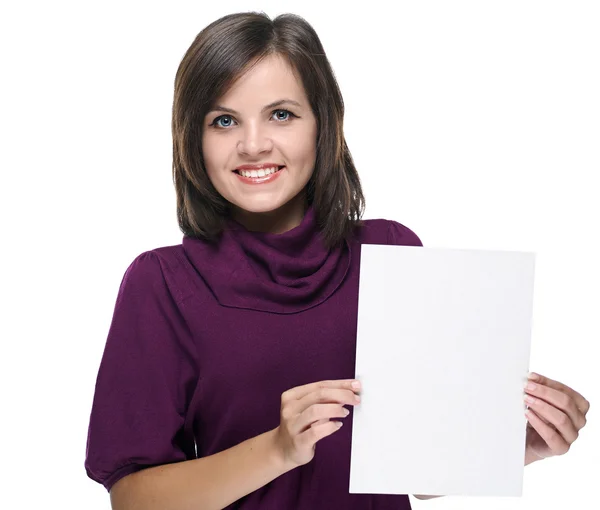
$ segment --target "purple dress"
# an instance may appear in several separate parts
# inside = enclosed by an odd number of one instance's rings
[[[217,246],[184,235],[182,244],[157,248],[138,255],[129,266],[121,282],[97,378],[88,431],[85,465],[87,475],[109,490],[119,478],[148,467],[209,456],[279,426],[281,394],[288,389],[321,380],[355,378],[360,244],[423,245],[415,233],[398,222],[379,219],[367,220],[344,245],[331,251],[324,248],[311,206],[299,226],[282,234],[250,232],[232,219]],[[227,507],[243,509],[293,509],[402,510],[411,508],[408,495],[349,494],[349,481],[352,425],[352,405],[344,427],[317,443],[315,456],[310,463],[293,469]]]

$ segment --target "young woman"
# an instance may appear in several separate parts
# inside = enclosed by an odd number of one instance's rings
[[[89,476],[107,487],[114,509],[177,510],[237,508],[250,509],[410,509],[409,495],[348,494],[352,421],[344,420],[359,403],[360,384],[354,380],[360,245],[367,243],[423,246],[417,234],[394,220],[360,220],[365,205],[358,176],[343,135],[343,100],[316,32],[300,17],[283,14],[272,21],[261,13],[228,14],[203,29],[182,59],[176,78],[173,114],[173,171],[182,244],[158,248],[139,255],[128,268],[122,281],[98,375],[90,421],[85,466]],[[579,393],[541,376],[532,410],[525,463],[566,451],[584,423],[589,404]]]

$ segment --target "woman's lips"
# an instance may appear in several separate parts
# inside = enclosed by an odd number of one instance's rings
[[[264,184],[272,182],[278,178],[283,170],[287,167],[283,166],[275,172],[265,176],[259,177],[246,177],[242,175],[235,171],[234,172],[239,180],[247,184]]]

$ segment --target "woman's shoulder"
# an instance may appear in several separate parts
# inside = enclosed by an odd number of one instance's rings
[[[125,279],[130,279],[143,280],[147,282],[153,282],[153,285],[165,285],[169,290],[177,301],[184,299],[190,291],[188,288],[188,277],[186,274],[186,258],[184,254],[182,243],[177,245],[160,246],[140,252],[129,264],[125,273]]]
[[[161,274],[170,273],[178,270],[184,261],[183,248],[181,243],[176,245],[162,246],[152,248],[142,251],[132,259],[128,269],[130,271],[134,270],[138,272]]]
[[[403,245],[410,246],[424,246],[418,235],[411,229],[407,226],[395,220],[381,219],[367,219],[361,221],[356,230],[356,240],[361,244]]]

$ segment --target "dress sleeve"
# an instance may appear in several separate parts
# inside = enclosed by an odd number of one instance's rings
[[[417,235],[417,234],[407,227],[400,223],[395,221],[389,221],[388,236],[388,244],[391,245],[423,246],[421,239]]]
[[[197,379],[194,347],[191,334],[179,308],[176,289],[170,289],[164,276],[170,269],[162,266],[160,257],[152,252],[144,252],[135,259],[127,269],[121,282],[108,335],[98,371],[87,436],[85,467],[88,477],[104,485],[108,492],[116,481],[131,473],[153,466],[195,458],[193,438],[186,438],[183,429],[187,407]]]

